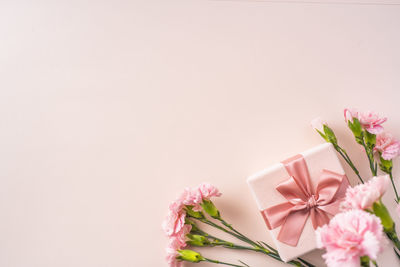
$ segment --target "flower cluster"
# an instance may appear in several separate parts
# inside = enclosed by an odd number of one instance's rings
[[[317,241],[320,248],[326,248],[327,253],[323,256],[328,266],[356,266],[360,266],[360,258],[366,256],[375,261],[378,254],[383,248],[383,243],[384,229],[380,218],[372,214],[379,208],[382,215],[383,208],[380,202],[381,198],[385,192],[390,181],[388,175],[371,178],[370,182],[353,187],[347,189],[345,198],[341,204],[342,213],[337,214],[328,224],[317,230]]]
[[[163,223],[162,226],[165,233],[169,239],[166,250],[167,254],[167,261],[171,267],[180,266],[181,262],[176,260],[179,255],[178,251],[182,249],[186,246],[186,237],[190,232],[192,228],[192,224],[186,224],[186,219],[187,207],[191,207],[195,211],[199,211],[202,209],[201,204],[206,200],[210,200],[211,197],[217,197],[221,195],[217,188],[212,185],[207,183],[204,183],[195,188],[186,188],[182,194],[173,202],[170,204],[168,214]]]

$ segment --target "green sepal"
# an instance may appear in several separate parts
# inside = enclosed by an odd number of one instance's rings
[[[367,256],[364,256],[360,257],[360,266],[363,267],[369,267],[370,265],[370,258]]]
[[[195,234],[189,234],[186,236],[190,239],[186,243],[194,246],[206,246],[210,245],[210,241],[204,236]]]
[[[328,125],[325,124],[324,123],[323,128],[326,138],[328,141],[329,142],[333,144],[337,144],[337,139],[333,131]]]
[[[376,135],[374,134],[372,134],[367,131],[365,131],[364,134],[364,139],[366,144],[369,148],[373,148],[373,147],[376,143]]]
[[[362,144],[363,138],[363,130],[361,125],[358,119],[357,118],[353,118],[352,122],[350,119],[348,122],[348,126],[353,133],[356,139],[357,143]]]
[[[206,213],[210,215],[212,218],[219,219],[221,218],[218,210],[213,203],[209,200],[204,199],[201,205]]]
[[[195,211],[193,210],[193,206],[187,205],[186,208],[186,213],[188,216],[200,219],[204,218],[204,214],[200,211]]]
[[[195,263],[206,260],[201,256],[201,254],[192,250],[178,250],[179,256],[177,257],[178,259]]]
[[[382,171],[388,174],[390,174],[392,171],[393,164],[392,160],[387,160],[383,159],[380,155],[380,161],[379,166]]]
[[[394,231],[394,223],[386,207],[381,201],[376,201],[378,202],[374,202],[373,207],[373,212],[376,216],[380,218],[381,222],[385,232],[389,232]]]
[[[317,129],[315,129],[325,141],[329,142],[329,140],[326,135]]]

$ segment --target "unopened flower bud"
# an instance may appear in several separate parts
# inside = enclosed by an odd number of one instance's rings
[[[206,246],[210,245],[210,241],[204,236],[195,234],[189,234],[186,236],[190,239],[186,243],[194,246]]]
[[[209,200],[204,199],[201,205],[205,212],[211,216],[211,217],[216,219],[220,219],[220,214],[218,210],[213,203]]]
[[[204,214],[200,211],[195,211],[193,210],[193,206],[191,206],[187,205],[186,208],[186,212],[188,216],[200,219],[204,218]]]
[[[379,201],[374,202],[373,207],[373,212],[376,216],[380,218],[382,225],[385,231],[386,232],[390,232],[394,231],[394,222],[391,217],[385,205],[379,200]]]
[[[178,252],[179,256],[177,258],[181,260],[188,261],[195,263],[197,263],[201,261],[205,260],[201,255],[201,254],[192,250],[178,250]]]

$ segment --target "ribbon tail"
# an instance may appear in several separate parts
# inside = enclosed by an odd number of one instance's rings
[[[291,246],[297,246],[299,240],[304,227],[310,212],[305,209],[301,209],[303,210],[298,210],[290,213],[287,217],[281,228],[277,237],[277,239],[281,242]]]
[[[289,202],[285,202],[261,211],[261,213],[268,228],[270,230],[280,226],[284,223],[286,218],[291,211],[294,206],[294,205]]]
[[[329,223],[330,220],[328,215],[322,208],[321,210],[319,206],[318,208],[314,209],[312,209],[310,215],[314,230],[315,229],[318,229],[316,228],[321,227],[326,224]]]

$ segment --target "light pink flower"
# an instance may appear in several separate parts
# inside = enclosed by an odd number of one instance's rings
[[[359,209],[363,210],[371,208],[374,202],[378,201],[386,191],[390,181],[389,175],[383,175],[381,176],[373,177],[371,180],[364,184],[361,184],[354,187],[349,187],[346,192],[345,198],[343,202],[341,202],[341,210]]]
[[[185,247],[186,245],[186,239],[187,241],[186,235],[189,234],[192,228],[192,226],[188,224],[185,224],[181,229],[181,231],[180,231],[175,235],[174,236],[180,244],[181,248]]]
[[[221,194],[218,189],[214,186],[208,183],[204,183],[200,185],[199,186],[197,189],[200,194],[202,199],[210,200],[211,197],[217,197],[221,196]]]
[[[184,209],[183,208],[183,204],[180,200],[176,200],[170,204],[169,209],[167,216],[163,222],[162,227],[166,235],[170,237],[171,236],[179,234],[183,227],[185,223],[186,213]]]
[[[182,262],[177,259],[178,254],[179,255],[177,251],[178,250],[182,249],[181,244],[177,239],[173,238],[171,239],[170,239],[168,244],[166,248],[166,260],[170,267],[178,267],[182,266]]]
[[[400,142],[394,138],[391,134],[383,132],[376,136],[376,143],[374,149],[375,152],[380,152],[383,159],[388,160],[390,160],[396,157],[400,154]]]
[[[353,121],[353,118],[357,118],[359,121],[362,127],[367,131],[372,134],[377,134],[382,132],[384,128],[380,125],[383,123],[388,119],[384,117],[382,117],[376,113],[369,111],[361,112],[354,109],[345,109],[344,112],[345,120],[348,121]]]
[[[328,124],[319,117],[315,118],[311,121],[311,124],[312,128],[321,132],[324,133],[323,125]]]
[[[326,252],[323,257],[329,267],[353,267],[360,266],[360,257],[367,256],[374,260],[376,260],[378,254],[382,249],[384,244],[383,239],[384,235],[382,226],[379,218],[372,214],[359,210],[353,210],[337,214],[329,223],[316,230],[317,244],[318,248],[325,248]]]
[[[195,211],[199,211],[201,210],[201,206],[200,206],[204,199],[205,200],[210,200],[211,197],[217,197],[221,196],[221,194],[218,189],[214,186],[208,183],[202,183],[197,187],[193,189],[185,190],[185,191],[182,197],[182,200],[185,205],[188,205],[193,206],[193,210]]]
[[[186,188],[185,190],[180,197],[181,200],[184,205],[186,205],[193,206],[193,210],[198,211],[202,210],[200,205],[202,201],[202,199],[201,194],[199,194],[197,189]]]

